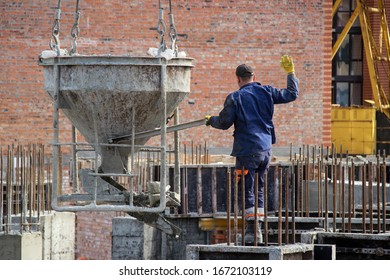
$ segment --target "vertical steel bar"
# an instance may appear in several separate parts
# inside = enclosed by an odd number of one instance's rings
[[[299,159],[297,162],[297,205],[298,215],[302,217],[303,216],[302,205],[303,196],[302,179],[302,161]]]
[[[202,203],[203,205],[202,198],[202,173],[201,166],[197,166],[197,171],[196,184],[197,202],[197,210],[199,215],[203,214]]]
[[[381,217],[380,204],[381,190],[380,192],[381,178],[381,171],[380,160],[380,156],[378,153],[377,158],[377,175],[376,179],[377,189],[377,227],[377,233],[380,233],[381,229]]]
[[[312,180],[315,180],[315,171],[316,155],[316,149],[317,149],[315,145],[313,148],[312,146],[312,166],[311,164],[312,168]]]
[[[336,232],[336,201],[337,183],[337,165],[335,164],[333,164],[333,199],[333,232]]]
[[[183,150],[184,154],[184,164],[187,164],[187,147],[185,143],[184,146]]]
[[[180,135],[179,131],[175,131],[174,134],[174,190],[176,198],[176,199],[180,199],[181,197],[181,179],[180,158]],[[180,120],[179,117],[180,111],[178,107],[175,110],[174,121],[174,125],[178,125]]]
[[[3,225],[3,220],[4,212],[3,214],[4,204],[4,189],[3,170],[3,153],[2,146],[0,143],[0,232],[1,234],[4,230]]]
[[[386,179],[387,181],[386,174],[386,159],[385,150],[383,151],[383,155],[382,174],[383,174],[382,177],[382,232],[385,233],[386,233],[386,215],[387,217],[386,208]]]
[[[321,160],[319,156],[317,159],[317,189],[318,193],[317,198],[317,209],[318,217],[322,217],[322,180],[321,176],[322,172],[322,169]]]
[[[238,175],[236,169],[234,172],[234,234],[235,244],[237,247],[238,243],[238,214],[239,210],[238,203]]]
[[[53,99],[54,103],[53,122],[54,137],[53,142],[54,142],[53,149],[53,158],[52,183],[51,198],[52,208],[57,208],[58,179],[59,173],[58,167],[59,157],[59,148],[58,144],[59,140],[59,112],[60,90],[60,67],[58,63],[60,59],[59,57],[55,58],[53,67],[54,85]]]
[[[7,157],[7,164],[6,183],[7,186],[6,189],[7,198],[6,203],[8,203],[7,208],[7,216],[6,231],[7,235],[10,232],[11,228],[12,205],[12,182],[11,159],[12,161],[11,154],[11,149],[9,145],[8,144]]]
[[[309,186],[310,176],[310,161],[309,154],[305,161],[306,162],[305,187],[305,204],[306,208],[305,213],[306,211],[306,217],[309,217],[310,215],[310,190]],[[307,151],[309,153],[309,147]]]
[[[328,232],[328,218],[329,214],[328,203],[328,177],[329,167],[327,163],[325,166],[325,187],[324,185],[325,191],[325,232]]]
[[[257,226],[259,222],[259,218],[257,214],[258,212],[258,188],[259,184],[258,183],[259,177],[257,171],[255,174],[254,183],[254,187],[255,205],[255,224],[254,237],[255,243],[254,241],[254,246],[257,246],[258,234],[257,230]],[[260,233],[261,235],[261,232]]]
[[[161,147],[162,145],[161,154],[161,162],[160,185],[160,203],[159,207],[163,209],[166,207],[166,197],[165,188],[167,185],[167,162],[166,164],[167,159],[166,155],[167,139],[167,121],[166,123],[167,117],[167,85],[168,81],[167,74],[167,67],[166,60],[161,60],[161,97],[163,109],[163,116],[161,128]],[[135,117],[135,112],[133,114]]]
[[[281,246],[283,238],[283,225],[282,221],[283,217],[282,212],[282,198],[283,200],[282,191],[282,168],[278,168],[278,179],[279,177],[278,183],[279,189],[278,187],[279,200],[278,207],[279,205],[278,214],[278,245]]]
[[[367,201],[366,194],[366,163],[364,163],[363,171],[362,186],[362,228],[363,234],[366,233],[366,210],[367,212],[366,205],[366,199]],[[370,168],[369,168],[368,172],[369,178],[371,175]]]
[[[264,243],[267,247],[268,243],[268,172],[265,172],[264,177],[264,184],[263,188],[264,198]]]
[[[78,175],[77,158],[77,145],[76,147],[77,139],[77,132],[75,126],[72,125],[72,144],[73,142],[72,149],[72,174],[73,188],[73,192],[78,192],[78,178],[77,173]]]
[[[212,210],[213,214],[217,213],[217,172],[216,167],[212,167],[211,182],[211,190],[212,196],[211,200],[212,204]]]
[[[290,172],[287,171],[290,171],[286,169],[285,172],[285,244],[289,244],[289,188],[290,184],[289,180]]]
[[[183,180],[184,178],[183,187],[183,191],[182,204],[183,212],[186,216],[187,215],[189,211],[188,198],[188,168],[186,165],[184,168],[184,173]]]
[[[198,161],[199,156],[198,155],[198,145],[195,145],[195,164],[199,164]]]
[[[296,161],[292,160],[292,180],[291,178],[292,184],[291,203],[292,203],[291,207],[292,211],[292,241],[294,245],[296,241],[295,232],[296,226],[295,222],[296,210],[296,186],[295,167],[295,162]]]
[[[244,165],[241,169],[241,180],[240,178],[241,184],[241,213],[242,213],[241,217],[242,223],[241,230],[242,242],[242,246],[246,245],[245,244],[245,229],[246,225],[245,210],[246,210],[245,205],[245,169]],[[256,196],[255,199],[256,200],[257,200]],[[257,213],[254,214],[257,215]]]
[[[342,166],[341,175],[341,193],[342,193],[341,198],[341,202],[342,220],[342,231],[345,232],[345,168],[346,167]]]
[[[227,211],[227,245],[229,246],[231,243],[231,197],[231,171],[229,167],[228,166],[227,173],[227,194],[226,201],[227,208],[226,213]]]
[[[37,215],[38,221],[40,220],[41,202],[41,183],[42,185],[41,176],[42,176],[41,169],[41,146],[40,143],[37,147],[37,187]]]
[[[194,164],[194,143],[195,142],[191,141],[191,164]]]
[[[20,214],[20,176],[20,146],[21,146],[20,144],[16,146],[16,167],[15,172],[16,176],[15,181],[15,190],[16,198],[15,213],[16,215]]]
[[[369,179],[368,181],[369,185],[369,189],[368,193],[369,197],[369,206],[370,224],[370,234],[373,234],[373,166],[371,160],[368,164],[369,168]]]
[[[352,167],[352,174],[351,172],[352,179],[351,184],[352,194],[352,213],[353,217],[356,217],[355,200],[355,165],[353,159],[351,163]]]
[[[347,166],[348,170],[348,233],[351,233],[352,227],[352,186],[351,188],[352,180],[352,168],[349,166]]]

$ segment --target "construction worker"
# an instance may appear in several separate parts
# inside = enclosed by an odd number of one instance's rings
[[[264,197],[263,193],[264,179],[264,173],[268,171],[269,164],[271,159],[272,149],[272,144],[276,143],[275,131],[273,123],[274,104],[278,104],[287,103],[296,100],[298,96],[298,86],[299,82],[294,71],[294,64],[292,59],[288,54],[281,57],[280,64],[287,73],[287,88],[280,89],[266,85],[264,86],[255,81],[256,77],[253,68],[243,63],[236,68],[236,77],[239,88],[240,89],[228,95],[224,103],[224,107],[218,116],[206,116],[206,125],[219,129],[225,130],[230,128],[234,123],[234,141],[231,155],[236,157],[236,162],[235,167],[238,174],[244,167],[245,185],[245,218],[247,226],[245,232],[245,244],[255,243],[254,236],[255,229],[257,232],[257,243],[262,243],[261,224],[264,219]],[[255,207],[254,186],[254,178],[257,171],[259,177],[258,200],[258,209],[257,214],[259,223],[255,226]]]

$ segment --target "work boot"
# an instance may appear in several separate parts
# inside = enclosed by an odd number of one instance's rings
[[[263,241],[261,229],[261,223],[263,222],[259,221],[256,226],[255,223],[257,223],[253,220],[248,220],[247,222],[247,226],[245,232],[245,238],[244,240],[246,245],[254,245],[255,240],[255,231],[256,229],[257,237],[257,244],[259,244],[263,243]]]

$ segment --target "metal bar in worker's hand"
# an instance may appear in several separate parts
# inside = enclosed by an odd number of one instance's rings
[[[166,132],[169,133],[182,130],[191,128],[203,125],[205,125],[206,121],[205,119],[201,119],[199,120],[193,121],[181,124],[175,125],[170,126],[166,128]],[[148,138],[162,134],[161,133],[161,128],[156,128],[156,129],[135,133],[135,139]],[[123,135],[123,136],[111,138],[109,141],[111,143],[118,141],[123,140],[131,139],[132,135]]]

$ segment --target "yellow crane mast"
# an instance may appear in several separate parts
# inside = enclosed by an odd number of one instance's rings
[[[378,67],[380,63],[385,63],[388,71],[390,68],[390,55],[389,30],[386,15],[384,0],[376,0],[377,7],[369,6],[370,1],[360,0],[356,0],[356,7],[340,35],[334,45],[332,51],[332,60],[348,33],[358,17],[359,17],[365,53],[369,74],[374,102],[376,109],[385,114],[390,120],[390,108],[389,99],[383,87],[383,80],[381,83]],[[375,37],[371,23],[372,19],[379,20],[379,32],[375,32]],[[343,0],[338,0],[334,2],[332,12],[332,18],[335,14]],[[387,74],[387,83],[389,83],[389,71]]]

